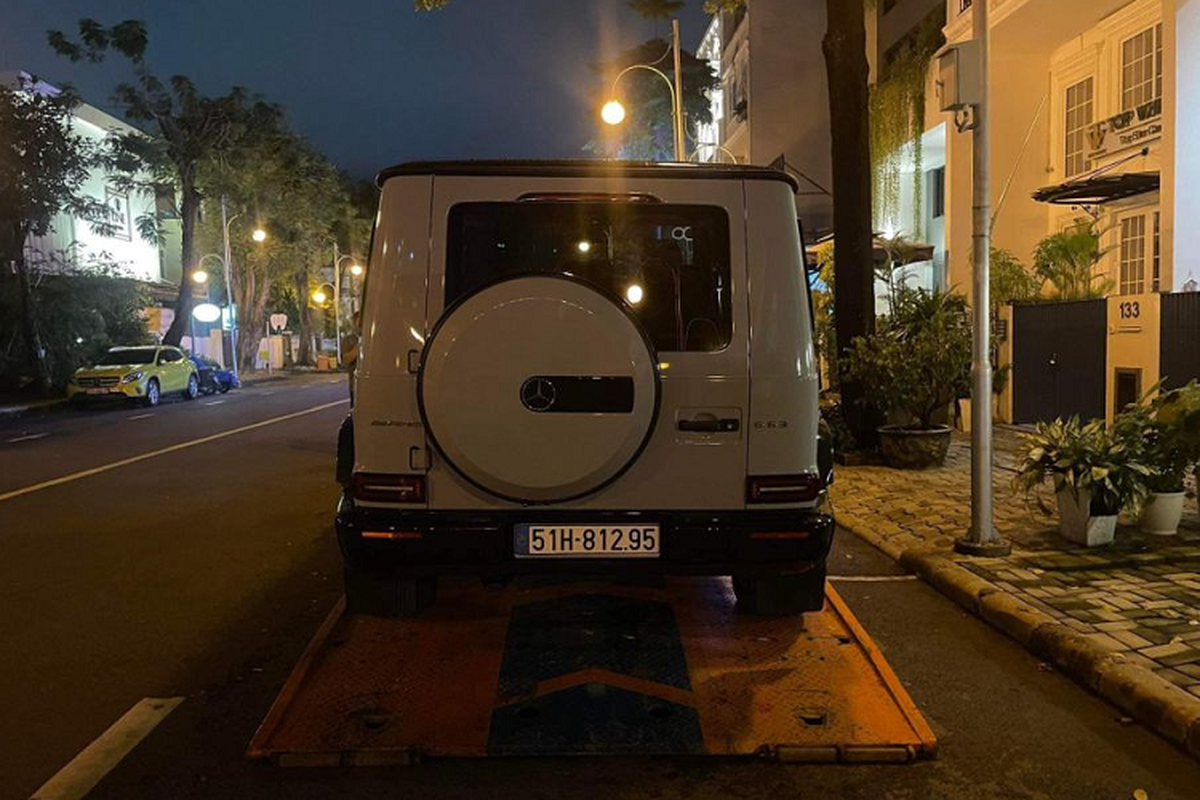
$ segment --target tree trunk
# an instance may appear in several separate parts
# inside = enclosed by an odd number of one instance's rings
[[[14,221],[4,225],[0,233],[0,268],[11,264],[16,276],[20,319],[20,331],[26,369],[33,378],[37,389],[42,392],[48,391],[50,382],[36,323],[33,294],[28,265],[24,257],[24,246],[28,232],[24,224]]]
[[[44,357],[44,353],[37,329],[34,307],[34,301],[27,263],[21,256],[14,263],[16,270],[20,302],[21,330],[27,365],[38,391],[44,393],[50,389],[50,380]]]
[[[194,179],[186,176],[182,179],[181,194],[181,242],[182,270],[175,308],[175,316],[163,339],[164,344],[178,346],[189,327],[189,321],[193,306],[191,272],[196,265],[195,238],[201,207],[201,198],[196,188]]]
[[[861,403],[864,390],[845,376],[846,357],[856,337],[868,335],[874,330],[873,250],[870,155],[868,65],[863,1],[827,0],[827,31],[822,44],[828,74],[832,143],[831,150],[834,206],[835,280],[834,314],[839,355],[838,369],[843,411],[852,433],[860,444],[869,445],[875,441],[874,427]]]
[[[307,269],[297,271],[294,278],[299,310],[298,330],[299,336],[299,350],[296,356],[296,365],[313,366],[315,362],[311,339],[312,323],[312,311],[308,303],[309,290],[308,281],[309,275]]]

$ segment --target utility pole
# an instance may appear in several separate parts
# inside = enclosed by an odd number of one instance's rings
[[[341,319],[341,306],[342,302],[340,280],[340,259],[338,246],[335,239],[333,246],[334,309],[335,313],[335,349],[337,366],[341,367],[342,362]]]
[[[686,155],[682,84],[682,70],[680,26],[678,19],[672,19],[673,51],[674,71],[673,75],[675,102],[673,111],[675,115],[674,125],[676,161],[683,162],[687,160]]]
[[[220,202],[222,219],[223,241],[223,268],[227,307],[230,315],[230,329],[232,360],[232,371],[236,382],[239,370],[238,363],[239,359],[237,337],[237,317],[233,302],[231,278],[231,249],[229,233],[230,220],[227,214],[226,199],[223,195]]]
[[[973,35],[977,43],[979,66],[978,102],[973,109],[972,132],[973,142],[973,319],[971,429],[971,476],[972,488],[971,527],[966,536],[956,541],[955,550],[960,553],[985,556],[1002,556],[1011,553],[1011,544],[999,537],[994,527],[992,441],[992,367],[990,353],[991,326],[989,280],[990,260],[989,111],[989,33],[988,6],[992,0],[976,0],[973,4]]]

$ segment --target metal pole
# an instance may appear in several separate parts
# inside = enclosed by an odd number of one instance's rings
[[[1012,547],[998,537],[994,525],[992,463],[992,368],[990,356],[990,300],[989,296],[990,212],[988,102],[990,29],[988,19],[989,0],[976,0],[973,4],[973,34],[978,44],[980,64],[979,102],[974,108],[973,131],[973,334],[972,351],[971,448],[972,522],[967,536],[957,541],[955,548],[959,552],[989,556],[1006,555]]]
[[[340,260],[337,244],[335,240],[334,245],[334,299],[335,321],[335,350],[337,366],[341,367],[342,359],[342,351],[340,317],[341,307],[340,268]]]
[[[680,26],[678,19],[672,19],[673,44],[675,104],[674,110],[675,158],[679,163],[687,160],[686,155],[684,117],[683,108],[681,46]]]
[[[221,207],[223,238],[223,272],[226,295],[226,302],[230,317],[230,332],[232,360],[231,366],[235,381],[239,379],[237,340],[237,320],[234,309],[231,280],[231,249],[229,233],[229,220],[227,215],[226,198],[222,195],[220,203]]]

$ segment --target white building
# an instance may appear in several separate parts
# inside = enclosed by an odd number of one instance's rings
[[[716,14],[697,51],[698,57],[708,59],[719,72],[722,88],[711,96],[715,125],[700,131],[699,158],[713,161],[734,159],[739,163],[776,166],[794,175],[802,185],[796,203],[807,233],[819,233],[832,227],[831,166],[827,80],[821,44],[826,28],[823,2],[797,3],[793,0],[749,0],[739,11]]]
[[[84,266],[96,260],[115,264],[128,276],[151,283],[178,282],[179,274],[165,275],[159,245],[140,237],[137,226],[138,217],[156,214],[156,199],[143,193],[123,191],[114,186],[105,172],[98,168],[92,171],[82,188],[82,192],[107,204],[113,213],[111,223],[113,230],[98,231],[91,223],[66,213],[58,215],[47,235],[29,238],[26,244],[26,257],[31,263],[50,269],[68,262]],[[129,133],[137,131],[132,126],[88,104],[81,104],[73,110],[72,128],[76,134],[94,143],[102,142],[111,132]],[[34,83],[27,73],[4,75],[4,84],[26,86],[37,92],[58,92],[56,88],[43,82]]]

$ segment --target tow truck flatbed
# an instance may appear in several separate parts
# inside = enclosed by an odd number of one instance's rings
[[[832,586],[827,587],[825,610],[798,618],[766,618],[737,613],[727,579],[699,578],[637,583],[524,580],[501,592],[490,591],[475,581],[447,582],[436,606],[421,618],[397,619],[349,615],[340,601],[315,635],[249,745],[247,755],[285,765],[366,765],[413,762],[423,757],[537,756],[627,754],[755,756],[805,762],[906,762],[935,755],[935,736],[879,651]]]

